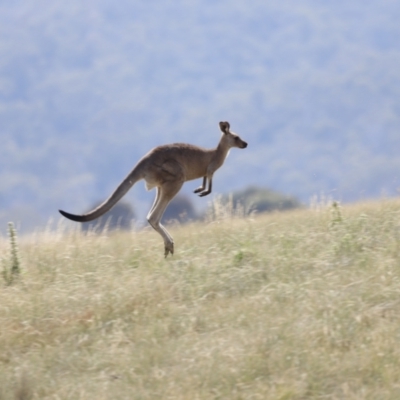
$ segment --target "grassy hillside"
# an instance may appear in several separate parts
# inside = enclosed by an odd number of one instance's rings
[[[400,267],[400,201],[392,201],[257,216],[245,219],[220,217],[214,222],[171,228],[176,244],[176,255],[163,259],[163,245],[158,235],[151,231],[85,237],[79,232],[42,233],[19,241],[22,273],[20,282],[0,289],[0,399],[307,399],[398,399],[400,395]],[[8,263],[9,243],[4,237],[0,242],[0,248],[3,266]]]

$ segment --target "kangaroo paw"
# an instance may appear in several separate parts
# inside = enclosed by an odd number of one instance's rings
[[[172,242],[170,243],[166,243],[165,246],[165,254],[164,252],[165,258],[167,257],[170,252],[172,256],[174,252],[174,243]]]

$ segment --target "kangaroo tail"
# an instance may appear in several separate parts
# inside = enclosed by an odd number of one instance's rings
[[[101,216],[111,209],[129,190],[134,184],[143,177],[138,173],[137,168],[134,168],[132,172],[127,176],[112,194],[109,198],[93,210],[85,214],[81,215],[70,214],[70,213],[60,210],[59,211],[63,216],[71,220],[79,222],[86,222],[91,221]]]

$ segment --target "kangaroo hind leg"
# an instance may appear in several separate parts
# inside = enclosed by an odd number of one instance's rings
[[[160,222],[163,215],[167,207],[170,202],[180,190],[184,182],[178,181],[171,181],[163,183],[160,187],[157,187],[157,193],[155,201],[152,207],[147,216],[148,223],[163,237],[165,248],[165,257],[167,257],[169,253],[174,254],[174,242],[172,237],[166,229]]]

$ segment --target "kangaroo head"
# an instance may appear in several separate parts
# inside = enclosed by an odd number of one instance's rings
[[[223,141],[228,148],[235,147],[240,148],[242,149],[247,147],[247,143],[241,139],[238,135],[230,131],[230,126],[229,122],[225,121],[223,121],[219,123],[220,128],[223,134],[221,141]]]

